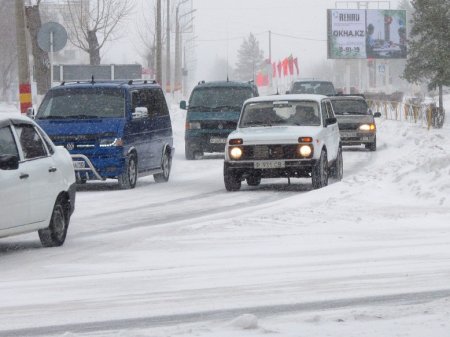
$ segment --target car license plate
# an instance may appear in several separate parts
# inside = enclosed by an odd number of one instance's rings
[[[342,132],[341,135],[343,137],[357,137],[357,132]]]
[[[226,138],[222,138],[212,137],[210,139],[210,143],[215,144],[225,144],[227,139]]]
[[[83,161],[73,161],[73,165],[75,169],[80,169],[85,168],[85,162]]]
[[[254,168],[257,169],[271,169],[284,168],[285,166],[285,162],[283,161],[261,161],[259,162],[254,162]]]

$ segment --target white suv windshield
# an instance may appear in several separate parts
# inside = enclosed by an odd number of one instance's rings
[[[286,126],[316,126],[321,124],[319,103],[312,101],[276,101],[274,102],[258,102],[247,104],[244,109],[239,126],[242,127],[269,126],[281,125]]]

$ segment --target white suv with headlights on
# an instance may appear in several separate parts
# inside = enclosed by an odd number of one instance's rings
[[[259,185],[262,178],[278,178],[282,177],[311,178],[313,187],[317,189],[327,185],[329,176],[338,180],[343,178],[343,166],[342,151],[338,126],[330,100],[327,96],[295,94],[293,95],[284,95],[268,96],[249,99],[244,103],[237,129],[228,136],[225,153],[224,172],[224,181],[227,191],[235,191],[240,189],[242,180],[246,180],[248,185],[253,186]]]
[[[17,114],[8,114],[0,113],[0,212],[1,216],[0,227],[0,238],[32,231],[38,231],[41,242],[45,247],[59,246],[64,243],[66,236],[70,218],[75,206],[75,175],[71,157],[65,148],[55,146],[42,129],[32,120]]]

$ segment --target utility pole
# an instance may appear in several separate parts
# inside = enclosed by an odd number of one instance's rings
[[[175,48],[175,60],[174,79],[175,77],[174,84],[174,90],[180,90],[182,86],[182,44],[182,38],[181,34],[183,33],[187,26],[192,23],[192,17],[183,27],[180,23],[180,19],[195,12],[197,10],[193,9],[186,13],[179,15],[179,7],[183,4],[189,0],[183,0],[177,5],[176,10],[176,25]]]
[[[167,1],[166,26],[166,92],[171,92],[171,72],[170,51],[170,0],[165,0]]]
[[[176,18],[175,16],[176,23],[175,34],[176,32],[175,39],[175,62],[174,67],[175,65],[174,74],[174,91],[178,90],[180,79],[179,73],[180,74],[179,68],[181,68],[180,55],[180,34],[179,13],[179,4],[176,8]]]
[[[271,40],[271,30],[269,30],[269,61],[272,62],[272,58],[271,53],[272,55]]]
[[[161,86],[162,84],[162,57],[161,24],[161,0],[157,0],[157,5],[156,12],[157,10],[156,27],[156,80]]]
[[[270,68],[268,69],[273,69],[272,66],[272,50],[271,35],[271,30],[269,30],[269,58]],[[270,86],[272,86],[273,80],[273,72],[271,71],[269,71],[270,76],[269,77]]]
[[[22,114],[26,114],[28,108],[32,107],[32,101],[30,79],[29,64],[26,40],[25,18],[24,13],[24,5],[23,0],[16,0],[16,36],[17,46],[18,68],[19,89],[20,99],[20,109]]]

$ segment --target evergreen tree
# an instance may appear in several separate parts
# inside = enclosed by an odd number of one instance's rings
[[[243,41],[238,51],[238,61],[236,65],[236,76],[241,80],[254,80],[256,73],[261,67],[264,60],[263,51],[260,49],[259,44],[254,35],[250,33],[249,37]]]
[[[449,0],[412,0],[412,5],[415,11],[412,20],[412,27],[408,44],[408,57],[406,67],[404,72],[404,76],[409,82],[418,83],[421,81],[426,81],[430,90],[439,88],[439,106],[442,112],[443,108],[442,87],[450,85],[450,11]]]

